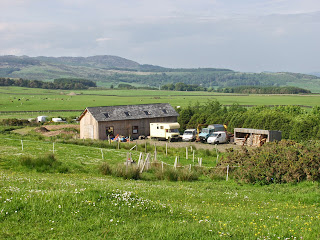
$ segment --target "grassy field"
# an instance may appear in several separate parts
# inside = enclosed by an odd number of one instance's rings
[[[241,105],[296,105],[315,106],[320,104],[320,95],[243,95],[221,94],[205,92],[186,92],[147,90],[92,90],[70,91],[35,89],[16,87],[0,87],[0,111],[35,111],[32,113],[1,113],[0,118],[10,118],[14,117],[23,118],[28,118],[35,117],[39,115],[46,115],[50,117],[61,116],[65,117],[72,116],[78,116],[82,111],[72,112],[52,112],[47,110],[82,110],[87,107],[113,105],[141,104],[154,103],[169,103],[173,106],[186,106],[197,102],[201,103],[205,102],[209,99],[217,99],[221,104],[228,105],[238,103]],[[79,95],[70,95],[71,92],[74,92]],[[37,111],[44,111],[43,113]]]
[[[28,136],[24,136],[22,151],[21,136],[10,134],[0,135],[0,239],[7,239],[160,239],[320,239],[320,192],[319,183],[306,182],[295,185],[285,184],[281,185],[255,186],[238,184],[231,180],[214,180],[204,175],[196,182],[173,182],[165,180],[124,180],[118,177],[105,176],[100,173],[99,167],[104,161],[113,166],[124,162],[127,152],[122,144],[121,149],[103,148],[104,157],[102,157],[100,148],[70,144],[55,143],[55,157],[68,170],[65,174],[46,171],[40,172],[22,165],[22,157],[40,157],[53,150],[53,143]],[[173,157],[181,150],[171,149],[170,157],[166,157],[159,149],[159,159],[173,165]],[[213,155],[204,156],[204,167],[214,167],[217,158]],[[181,165],[193,163],[181,157]],[[140,151],[133,151],[133,155],[136,160]]]

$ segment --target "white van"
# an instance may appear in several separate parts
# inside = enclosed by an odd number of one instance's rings
[[[196,138],[197,134],[197,130],[195,129],[186,129],[183,134],[182,139],[184,141],[194,141]]]
[[[214,132],[210,135],[209,136],[207,140],[208,143],[213,144],[227,143],[229,140],[227,133],[224,131],[217,131],[219,132]]]
[[[150,123],[150,136],[151,138],[155,138],[159,140],[164,139],[162,140],[166,140],[173,141],[173,140],[178,141],[180,136],[179,130],[180,126],[179,123],[175,122],[173,123]]]

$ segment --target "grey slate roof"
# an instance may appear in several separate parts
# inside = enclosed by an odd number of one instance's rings
[[[162,103],[158,104],[153,104],[131,105],[116,106],[94,107],[87,107],[87,111],[91,113],[94,118],[99,122],[104,121],[130,120],[135,119],[157,118],[160,117],[175,117],[179,116],[179,115],[170,104],[166,103]]]

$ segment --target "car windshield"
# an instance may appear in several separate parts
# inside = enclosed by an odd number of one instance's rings
[[[174,133],[178,133],[179,132],[178,129],[169,129],[168,133],[169,132]]]
[[[205,128],[203,130],[202,128],[202,133],[209,133],[209,129]]]
[[[184,134],[187,135],[192,135],[192,132],[190,131],[185,131]]]
[[[217,133],[213,133],[209,136],[212,137],[217,137],[219,135]]]

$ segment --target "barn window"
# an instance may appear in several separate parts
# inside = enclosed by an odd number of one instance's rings
[[[150,115],[152,114],[148,111],[144,111],[144,112],[146,115]]]
[[[106,135],[112,137],[110,136],[114,136],[114,127],[112,126],[108,126],[110,127],[106,127]]]
[[[163,113],[167,114],[168,113],[166,109],[162,109]]]
[[[124,112],[126,116],[131,116],[130,112]]]
[[[103,115],[107,118],[109,118],[110,117],[108,113],[103,113]]]
[[[132,129],[132,134],[138,134],[138,126],[133,126]]]

